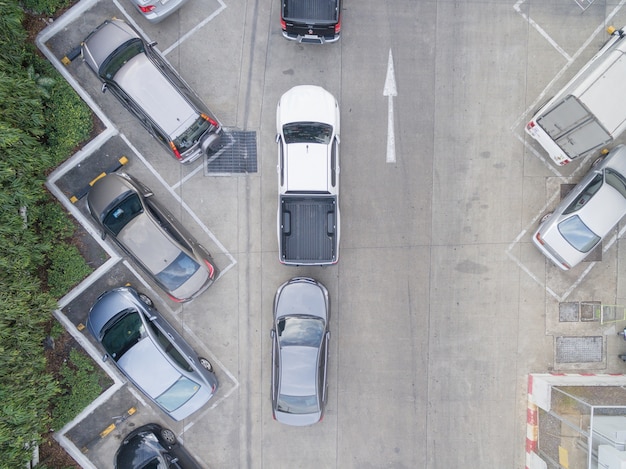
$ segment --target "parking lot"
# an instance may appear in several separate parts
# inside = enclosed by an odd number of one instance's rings
[[[89,307],[102,291],[129,283],[148,293],[188,341],[214,363],[221,387],[207,407],[181,423],[167,419],[105,362],[116,383],[112,389],[57,436],[84,467],[112,468],[112,453],[130,428],[154,420],[174,430],[190,451],[208,467],[450,468],[454,467],[523,468],[525,460],[527,374],[534,371],[623,373],[626,365],[617,357],[626,347],[614,334],[620,323],[585,321],[584,314],[563,321],[568,306],[591,304],[626,305],[626,286],[619,266],[624,260],[623,222],[592,259],[566,273],[550,265],[529,239],[542,215],[557,203],[562,185],[575,183],[590,166],[591,159],[556,168],[522,129],[533,111],[555,93],[605,43],[607,25],[626,26],[626,1],[594,1],[585,11],[573,0],[544,0],[344,2],[342,36],[338,43],[321,47],[287,42],[280,33],[279,2],[191,0],[181,11],[156,26],[146,23],[125,1],[83,0],[40,35],[39,46],[94,110],[103,123],[103,133],[50,175],[48,187],[93,236],[103,262],[93,275],[61,301],[58,316],[97,360],[102,354],[83,327]],[[254,163],[243,171],[211,171],[209,160],[180,166],[101,85],[79,56],[65,66],[61,62],[100,22],[112,17],[126,19],[151,40],[218,117],[229,135],[245,134],[255,144]],[[341,261],[333,267],[286,267],[278,262],[276,231],[277,190],[275,109],[281,94],[297,84],[319,84],[336,96],[341,107]],[[174,304],[95,229],[82,198],[72,202],[96,176],[117,166],[123,156],[129,161],[122,168],[146,184],[212,254],[222,273],[213,286],[190,304]],[[277,287],[290,277],[312,276],[326,285],[331,296],[330,396],[325,420],[307,429],[286,427],[272,421],[270,395],[270,335],[273,297]],[[589,361],[569,359],[558,346],[563,338],[578,338],[600,356]],[[398,95],[389,96],[391,78]]]

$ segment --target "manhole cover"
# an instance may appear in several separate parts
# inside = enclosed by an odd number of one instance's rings
[[[252,131],[243,131],[224,129],[222,137],[220,149],[213,155],[207,157],[205,169],[205,175],[209,175],[244,174],[257,172],[257,155],[256,132]]]
[[[591,336],[589,337],[556,337],[556,346],[555,361],[559,363],[585,363],[602,362],[603,358],[603,336]]]

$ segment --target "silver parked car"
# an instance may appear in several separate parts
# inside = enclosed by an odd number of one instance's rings
[[[130,0],[133,4],[142,15],[151,23],[158,23],[182,7],[189,0]]]
[[[110,173],[96,181],[87,195],[87,207],[93,218],[102,229],[102,238],[109,234],[126,253],[132,257],[140,266],[168,295],[173,301],[184,302],[195,298],[208,288],[218,276],[219,272],[210,254],[174,217],[171,213],[156,201],[152,191],[140,182],[125,173]]]
[[[218,121],[208,108],[154,48],[157,43],[147,43],[128,23],[115,19],[103,23],[82,42],[82,57],[103,83],[102,91],[109,90],[140,122],[180,163],[191,163],[203,154],[216,150],[219,146],[222,129]]]
[[[619,222],[626,213],[626,146],[619,145],[606,155],[597,159],[589,172],[567,195],[553,211],[542,218],[539,227],[533,236],[533,241],[543,254],[564,271],[570,269],[583,260]]]
[[[199,357],[193,349],[153,306],[152,301],[146,296],[129,287],[122,287],[104,293],[97,300],[88,314],[87,327],[90,332],[106,351],[105,359],[111,358],[122,373],[174,420],[178,421],[184,419],[204,406],[211,398],[217,389],[218,383],[211,364],[207,359]]]
[[[301,426],[314,424],[323,418],[328,393],[327,374],[330,333],[329,329],[330,309],[330,302],[327,289],[319,282],[310,278],[297,277],[290,280],[279,287],[274,300],[274,325],[271,331],[272,345],[272,370],[271,379],[272,409],[274,419],[288,425]]]

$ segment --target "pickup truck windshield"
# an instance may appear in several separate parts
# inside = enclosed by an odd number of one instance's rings
[[[332,133],[332,126],[326,124],[314,122],[297,122],[283,125],[283,132],[286,144],[299,143],[315,143],[329,145]]]

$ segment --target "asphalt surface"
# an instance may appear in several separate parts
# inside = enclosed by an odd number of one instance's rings
[[[584,11],[574,0],[344,1],[342,37],[338,43],[321,47],[288,42],[279,32],[279,2],[192,0],[178,13],[157,25],[147,24],[126,2],[83,0],[39,36],[40,47],[101,118],[107,130],[49,177],[48,186],[98,241],[105,263],[88,279],[62,300],[58,316],[97,360],[102,353],[82,327],[91,302],[104,290],[128,282],[147,292],[195,348],[213,361],[221,387],[209,406],[180,424],[167,419],[105,363],[116,385],[56,436],[84,467],[108,468],[118,442],[134,427],[153,420],[173,429],[191,452],[209,468],[251,467],[430,468],[473,467],[503,469],[524,467],[526,428],[526,389],[528,372],[581,371],[624,372],[626,365],[617,358],[624,346],[615,333],[615,324],[570,319],[562,307],[595,301],[612,305],[626,305],[626,286],[619,267],[624,255],[621,224],[594,259],[565,274],[547,262],[529,240],[539,218],[555,204],[562,184],[573,184],[591,164],[591,158],[557,169],[522,130],[532,111],[559,89],[605,42],[605,26],[626,24],[625,1],[595,1]],[[102,21],[113,16],[131,21],[151,39],[227,128],[256,132],[258,171],[207,177],[204,162],[182,167],[165,152],[101,85],[79,57],[66,66],[59,61]],[[276,232],[277,201],[275,107],[281,94],[296,84],[319,84],[337,96],[341,110],[341,250],[339,264],[329,268],[288,268],[278,263]],[[85,210],[84,199],[69,202],[92,179],[124,156],[129,159],[124,169],[145,183],[212,253],[222,272],[218,281],[199,298],[183,306],[173,304],[109,243],[100,239]],[[288,428],[272,421],[269,396],[272,301],[277,287],[292,276],[314,276],[329,288],[332,307],[328,411],[322,423],[306,428]],[[578,362],[562,360],[558,346],[565,337],[601,337],[600,361]]]

